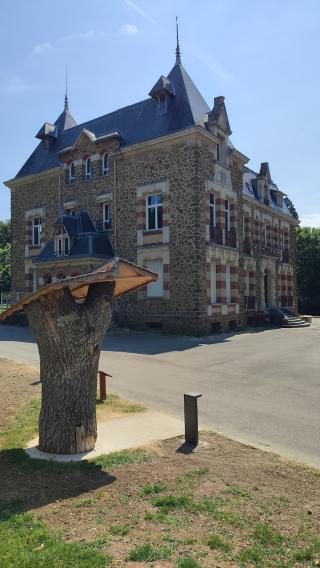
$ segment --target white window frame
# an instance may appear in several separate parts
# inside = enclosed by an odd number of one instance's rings
[[[110,203],[103,203],[103,229],[106,230],[110,228]],[[107,208],[108,212],[108,217],[106,220],[106,214],[105,216],[106,210]],[[109,226],[106,226],[107,225]]]
[[[92,176],[92,163],[90,155],[86,160],[85,164],[86,172],[86,179],[90,179]],[[88,164],[90,164],[90,169],[88,169]]]
[[[75,168],[73,160],[69,165],[69,183],[73,183],[75,180]],[[72,173],[72,167],[73,169],[73,176]]]
[[[216,268],[216,264],[215,260],[211,260],[210,271],[211,292],[211,304],[216,304],[217,302],[217,285],[216,287],[217,279]]]
[[[216,197],[214,193],[210,193],[209,201],[210,209],[210,226],[215,227],[216,227]],[[211,217],[212,215],[213,223],[214,224],[211,224]],[[213,198],[213,203],[211,203],[211,198]]]
[[[109,159],[108,152],[106,152],[103,154],[102,161],[102,171],[104,176],[105,176],[109,174]],[[105,167],[105,159],[107,159],[107,167]]]
[[[69,237],[67,232],[63,226],[63,230],[61,233],[61,228],[59,229],[59,233],[55,235],[54,242],[54,252],[55,256],[68,256],[70,253],[70,237]],[[67,242],[67,246],[66,248],[66,244]]]
[[[41,242],[41,219],[40,217],[36,217],[32,219],[32,246],[40,246]],[[35,235],[37,235],[37,238],[35,238]]]
[[[152,231],[161,230],[163,227],[163,216],[161,226],[159,226],[158,219],[158,210],[161,206],[162,212],[162,216],[163,214],[163,196],[161,192],[153,194],[150,194],[146,196],[146,230],[148,231]],[[154,228],[150,228],[149,210],[153,208],[155,208],[155,226]],[[161,196],[161,203],[153,205],[149,204],[149,198],[155,197],[159,197],[157,196]]]
[[[227,263],[226,266],[226,303],[229,304],[231,303],[232,299],[231,279],[231,265]]]
[[[147,298],[163,298],[164,294],[163,270],[163,265],[164,263],[162,258],[157,258],[153,259],[149,259],[145,262],[148,269],[158,274],[158,280],[147,285]]]

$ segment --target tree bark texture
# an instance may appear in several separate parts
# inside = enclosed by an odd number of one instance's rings
[[[68,288],[55,291],[25,306],[25,310],[31,327],[37,339],[40,358],[40,377],[42,384],[42,401],[39,422],[39,449],[44,452],[64,454],[71,454],[85,452],[94,448],[97,435],[96,406],[97,376],[101,344],[111,321],[114,283],[90,284],[86,301],[82,304],[76,304]]]

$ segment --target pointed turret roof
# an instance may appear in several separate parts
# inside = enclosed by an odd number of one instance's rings
[[[65,106],[64,110],[63,111],[59,116],[57,119],[54,124],[58,127],[60,133],[71,128],[77,125],[77,124],[75,120],[68,109],[69,108]]]
[[[207,113],[210,112],[210,108],[183,66],[180,59],[177,59],[174,66],[168,75],[168,78],[172,83],[176,95],[175,100],[177,107],[177,111],[183,113],[184,118],[189,125],[202,124],[203,126]]]

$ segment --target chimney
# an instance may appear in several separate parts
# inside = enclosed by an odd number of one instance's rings
[[[223,104],[224,104],[225,98],[224,96],[218,96],[214,98],[214,106],[219,106]]]

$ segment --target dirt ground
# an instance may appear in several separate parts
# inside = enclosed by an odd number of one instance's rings
[[[175,568],[178,557],[191,556],[204,568],[268,567],[320,566],[320,472],[313,472],[273,455],[207,432],[201,435],[202,444],[196,452],[188,453],[181,451],[182,439],[175,438],[148,448],[150,462],[100,468],[58,469],[47,467],[44,471],[30,466],[8,452],[0,452],[0,501],[18,512],[28,511],[54,529],[62,529],[67,541],[93,542],[113,558],[113,566]],[[2,425],[11,420],[16,409],[29,398],[39,394],[39,386],[31,385],[38,377],[30,369],[1,360],[0,408]],[[151,563],[128,561],[128,555],[133,548],[147,542],[168,551],[168,558]],[[270,560],[251,560],[236,560],[243,551],[257,549],[263,544],[263,537],[270,540],[263,545],[270,551]],[[310,537],[318,557],[310,563],[307,554],[301,562],[289,560],[288,545],[297,550],[310,548]],[[213,533],[230,547],[210,549],[207,541]],[[164,509],[156,500],[166,496],[181,499]],[[274,533],[258,537],[259,527],[269,525]],[[5,374],[9,371],[13,374],[11,382]],[[283,538],[283,561],[281,556]],[[9,410],[7,396],[10,400]],[[150,491],[145,488],[151,485]]]

